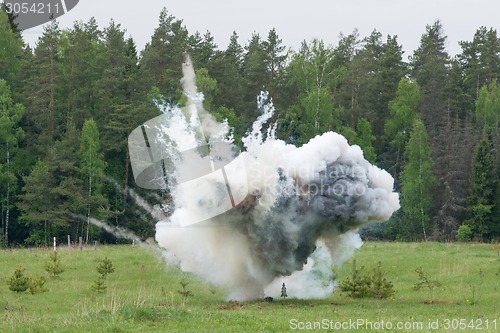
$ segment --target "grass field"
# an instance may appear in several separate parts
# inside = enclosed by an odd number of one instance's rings
[[[224,301],[224,292],[204,283],[199,279],[172,268],[167,269],[162,261],[150,250],[125,246],[104,246],[83,250],[60,250],[65,270],[58,279],[47,278],[48,292],[32,295],[28,293],[17,294],[9,290],[7,282],[18,264],[23,264],[28,275],[45,275],[43,268],[51,250],[33,249],[0,250],[0,332],[247,332],[269,332],[308,331],[316,325],[317,331],[366,332],[500,332],[500,248],[492,245],[479,244],[407,243],[366,243],[355,255],[358,267],[363,266],[370,270],[380,261],[388,279],[394,284],[396,292],[392,298],[383,300],[371,299],[350,299],[338,291],[325,300],[276,299],[272,302],[258,301],[240,303]],[[91,290],[91,285],[98,275],[95,268],[105,256],[111,258],[116,270],[107,277],[107,292],[99,295]],[[441,287],[430,290],[414,291],[413,286],[419,281],[415,269],[421,266],[429,278],[441,282]],[[349,276],[352,264],[348,263],[337,270],[337,279],[342,280]],[[195,296],[184,298],[179,292],[183,278],[191,283],[185,288]]]

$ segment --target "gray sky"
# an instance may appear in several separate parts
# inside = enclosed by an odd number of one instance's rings
[[[182,19],[190,33],[211,31],[219,48],[226,48],[232,31],[236,31],[240,37],[240,44],[245,45],[254,31],[266,37],[268,32],[274,27],[286,46],[297,50],[303,40],[309,41],[314,38],[321,38],[328,44],[337,45],[339,33],[349,34],[357,27],[361,37],[368,36],[375,28],[384,35],[397,35],[405,51],[405,59],[417,47],[426,25],[440,19],[448,38],[447,45],[449,53],[453,55],[461,51],[457,41],[464,40],[471,40],[476,29],[482,26],[498,29],[500,25],[500,2],[493,0],[332,0],[285,1],[257,0],[242,2],[235,0],[146,0],[140,1],[80,0],[79,4],[71,11],[59,18],[60,27],[72,27],[74,21],[82,20],[86,21],[94,15],[101,27],[107,26],[111,18],[121,25],[135,41],[139,50],[148,42],[158,24],[159,13],[164,6],[178,19]],[[33,46],[42,32],[42,26],[24,31],[25,40]]]

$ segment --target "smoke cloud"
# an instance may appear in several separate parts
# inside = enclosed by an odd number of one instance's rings
[[[273,117],[274,108],[266,93],[261,93],[256,102],[262,114],[254,123],[251,132],[243,139],[244,151],[240,153],[232,143],[227,123],[220,124],[202,108],[203,95],[196,90],[194,69],[188,58],[183,67],[184,76],[182,82],[188,101],[186,107],[182,108],[157,103],[164,115],[156,128],[153,144],[163,146],[162,158],[168,172],[163,175],[173,196],[175,208],[170,218],[156,224],[156,240],[166,251],[167,260],[185,271],[197,274],[228,291],[228,299],[247,300],[269,296],[278,297],[281,284],[286,283],[289,297],[308,298],[322,298],[332,292],[334,285],[331,274],[331,265],[341,265],[362,243],[355,230],[368,223],[387,220],[399,207],[399,195],[393,192],[394,179],[386,172],[366,161],[360,148],[349,144],[341,134],[329,132],[314,138],[299,148],[276,138],[274,124],[265,125]]]

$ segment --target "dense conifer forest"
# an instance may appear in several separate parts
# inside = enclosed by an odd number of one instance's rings
[[[124,37],[126,27],[112,21],[102,30],[93,18],[86,22],[76,22],[72,28],[61,30],[56,20],[46,25],[42,36],[33,47],[25,43],[12,18],[0,10],[0,164],[1,246],[44,245],[53,237],[116,242],[112,236],[89,224],[86,219],[93,217],[114,226],[126,227],[145,238],[154,235],[154,221],[147,210],[136,203],[131,188],[153,205],[169,200],[169,192],[140,190],[134,184],[127,148],[128,133],[159,113],[152,100],[160,95],[172,103],[183,103],[180,83],[183,54],[189,53],[196,69],[198,89],[205,94],[204,107],[219,120],[227,119],[238,143],[259,114],[255,99],[261,90],[268,91],[276,109],[274,120],[280,139],[299,145],[326,131],[336,131],[363,149],[366,159],[389,172],[396,180],[396,190],[400,192],[402,208],[387,222],[370,226],[362,231],[363,236],[378,239],[415,241],[426,240],[450,241],[457,239],[463,240],[492,241],[500,239],[500,127],[500,40],[495,29],[480,26],[469,40],[460,42],[461,53],[451,57],[446,50],[446,36],[439,20],[422,28],[420,45],[408,56],[396,36],[384,36],[375,30],[368,36],[360,36],[356,31],[332,40],[308,40],[295,50],[285,46],[274,28],[265,36],[254,34],[248,42],[240,40],[236,31],[231,35],[226,49],[219,49],[210,32],[193,32],[164,8],[150,42],[139,53],[133,39]]]

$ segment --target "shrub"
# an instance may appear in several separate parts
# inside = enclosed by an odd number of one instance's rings
[[[462,224],[458,229],[457,231],[456,240],[462,242],[466,242],[471,240],[473,235],[472,229],[471,229],[469,225],[465,224]]]

